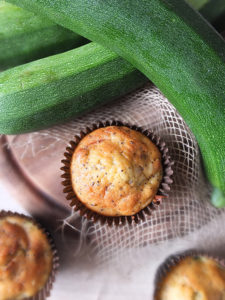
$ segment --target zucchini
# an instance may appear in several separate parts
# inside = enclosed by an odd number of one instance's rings
[[[1,0],[0,3],[0,70],[5,69],[37,59],[75,48],[87,42],[87,40],[75,33],[55,24],[46,18],[40,17],[39,16]],[[196,9],[201,9],[200,13],[210,21],[215,21],[216,16],[225,11],[225,8],[221,4],[212,9],[205,9],[207,1],[207,7],[211,7],[213,2],[222,0],[185,0],[189,3]]]
[[[88,41],[77,34],[70,31],[55,24],[46,18],[40,17],[32,13],[1,0],[0,3],[0,70],[6,69],[12,67],[37,59],[51,55],[71,49],[86,43]],[[204,7],[205,2],[210,0],[185,0],[188,2],[196,9]],[[212,17],[215,17],[215,9],[212,10],[206,10],[207,18],[214,20]],[[221,9],[225,9],[220,6],[216,10],[218,14]],[[209,14],[212,11],[213,16]]]
[[[57,25],[45,18],[37,16],[32,13],[8,3],[4,1],[0,1],[0,70],[1,70],[31,61],[40,58],[74,48],[86,42],[84,38],[79,35]]]
[[[11,0],[9,1],[46,16],[59,24],[107,47],[126,59],[153,81],[178,110],[196,137],[201,151],[207,176],[214,187],[221,191],[221,197],[215,196],[215,199],[220,199],[225,206],[225,149],[223,145],[225,134],[225,43],[222,39],[205,20],[182,0],[116,0],[112,1],[107,0]]]
[[[44,128],[63,122],[97,106],[119,97],[139,87],[148,80],[143,74],[138,71],[129,63],[114,53],[105,49],[100,45],[92,43],[83,46],[67,52],[45,58],[4,71],[0,75],[0,133],[9,134],[17,134]]]

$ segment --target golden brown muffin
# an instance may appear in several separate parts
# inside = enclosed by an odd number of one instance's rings
[[[134,215],[149,204],[154,198],[159,187],[162,177],[162,170],[161,155],[158,149],[146,136],[139,132],[124,126],[110,126],[98,129],[85,136],[78,145],[73,154],[71,165],[71,180],[74,191],[79,200],[88,208],[100,214],[108,216],[125,216]]]
[[[217,262],[212,259],[202,256],[195,256],[193,257],[187,257],[183,259],[169,271],[165,278],[161,281],[159,292],[157,293],[156,300],[225,300],[225,269],[220,266]]]
[[[0,300],[12,300],[24,299],[28,297],[34,296],[37,292],[43,288],[49,277],[52,269],[53,256],[50,244],[45,234],[29,219],[18,215],[8,215],[0,218]]]

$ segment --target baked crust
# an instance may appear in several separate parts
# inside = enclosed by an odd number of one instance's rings
[[[45,234],[30,219],[16,215],[8,215],[0,218],[0,300],[23,299],[33,296],[40,290],[43,288],[49,277],[52,268],[53,256],[49,242]]]
[[[199,300],[197,299],[206,300],[218,300],[225,299],[225,269],[219,266],[217,262],[210,258],[202,256],[187,257],[181,260],[178,264],[171,268],[166,277],[162,281],[158,292],[156,298],[158,300]]]
[[[110,126],[98,129],[85,136],[80,142],[74,152],[71,163],[71,178],[73,189],[78,199],[88,208],[100,214],[108,216],[125,216],[134,215],[149,204],[153,200],[158,189],[162,178],[162,171],[161,154],[157,147],[143,134],[124,126]]]

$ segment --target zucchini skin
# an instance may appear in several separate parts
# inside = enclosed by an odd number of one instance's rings
[[[0,0],[0,70],[6,69],[12,67],[51,55],[55,54],[75,48],[83,44],[88,43],[86,39],[54,23],[46,18],[41,17],[4,1],[5,0]],[[207,0],[200,0],[200,2],[195,0],[186,0],[190,2],[195,9],[200,9]],[[211,10],[206,10],[207,17],[211,18],[210,14]],[[220,7],[216,10],[219,12]],[[214,15],[216,13],[212,10]]]
[[[60,26],[45,18],[37,16],[32,13],[4,1],[0,1],[0,70],[2,70],[37,59],[74,48],[86,42],[84,38],[75,33]]]
[[[73,50],[68,51],[64,53],[42,59],[10,69],[0,73],[0,133],[5,134],[18,134],[48,127],[52,125],[64,122],[85,112],[98,106],[124,95],[129,92],[143,85],[148,80],[142,73],[137,70],[129,63],[112,52],[95,43],[90,43]]]
[[[2,70],[22,64],[51,55],[55,54],[75,48],[83,44],[87,43],[87,40],[81,36],[54,23],[46,18],[41,17],[2,0],[0,2],[0,70]],[[225,11],[225,7],[221,5],[216,9],[205,9],[204,4],[207,0],[201,1],[186,0],[196,9],[202,8],[200,12],[204,15],[204,11],[206,16],[210,21],[214,21],[216,16],[224,11]]]
[[[223,143],[225,136],[225,44],[222,39],[204,19],[183,1],[179,0],[112,0],[18,0],[9,1],[35,11],[46,16],[61,25],[105,46],[126,59],[155,83],[180,113],[196,137],[200,148],[207,176],[213,186],[222,191],[225,206],[225,150]]]

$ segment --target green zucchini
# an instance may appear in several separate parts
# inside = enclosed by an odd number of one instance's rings
[[[88,41],[77,34],[70,31],[55,24],[46,18],[40,17],[32,13],[1,0],[0,3],[0,70],[5,69],[37,59],[71,49],[86,43]],[[218,14],[225,10],[221,5],[216,9],[208,9],[204,10],[205,6],[205,3],[211,0],[185,0],[189,3],[196,9],[202,8],[201,12],[204,16],[204,11],[208,19],[215,20],[216,13]],[[209,14],[212,12],[213,15]]]
[[[50,21],[46,18],[40,17],[32,13],[1,0],[0,3],[0,70],[5,69],[37,59],[51,55],[71,49],[86,43],[88,41],[77,34],[59,26]],[[218,9],[205,9],[207,2],[208,4],[207,8],[211,2],[220,1],[222,0],[185,0],[189,3],[196,9],[201,9],[200,13],[212,21],[214,21],[216,16],[220,13],[221,14],[225,9],[222,5],[218,6],[214,6]]]
[[[32,13],[8,3],[4,1],[0,1],[0,70],[1,70],[31,61],[40,58],[74,48],[86,42],[84,38],[62,27],[57,25],[45,18],[37,16]]]
[[[185,120],[196,137],[201,150],[207,176],[213,186],[221,191],[224,206],[225,202],[225,150],[223,143],[225,136],[225,52],[225,43],[212,27],[182,0],[113,0],[28,0],[11,0],[9,1],[44,15],[61,25],[105,46],[126,59],[153,81],[174,105]]]
[[[92,44],[83,48],[56,56],[47,58],[43,60],[22,66],[1,74],[0,79],[0,127],[1,133],[16,134],[48,127],[52,125],[65,121],[93,107],[98,104],[124,94],[133,90],[148,80],[136,70],[128,63],[120,58],[116,54],[94,44]],[[100,74],[104,74],[109,64],[112,68],[106,78],[111,82],[107,86],[108,91],[107,95],[102,89],[106,89],[104,80],[99,75],[98,88],[93,85],[93,90],[87,85],[85,90],[81,85],[81,72],[83,72],[82,76],[87,76],[87,81],[93,73],[98,68]],[[24,26],[28,24],[29,13],[23,10]],[[11,4],[2,7],[14,10],[17,8]],[[64,106],[68,106],[68,110],[60,110],[62,101]],[[92,54],[95,65],[88,65],[92,59]],[[11,22],[16,26],[13,13]],[[62,96],[62,89],[69,91]],[[18,9],[22,16],[22,9],[18,8]],[[13,27],[11,26],[9,31],[13,32]],[[105,61],[106,56],[108,60],[106,66]],[[103,94],[98,96],[101,90]],[[133,79],[138,80],[133,83]],[[48,108],[51,107],[51,113]],[[37,22],[33,25],[37,26]],[[81,99],[85,100],[81,103]],[[81,63],[78,66],[77,62]],[[22,31],[23,35],[26,33]],[[52,87],[51,91],[48,90]]]
[[[72,118],[99,105],[119,97],[141,86],[148,80],[143,74],[138,71],[129,63],[114,53],[104,49],[102,46],[92,43],[83,46],[67,52],[42,59],[10,69],[0,73],[0,133],[9,134],[17,134],[44,128],[63,122]]]

